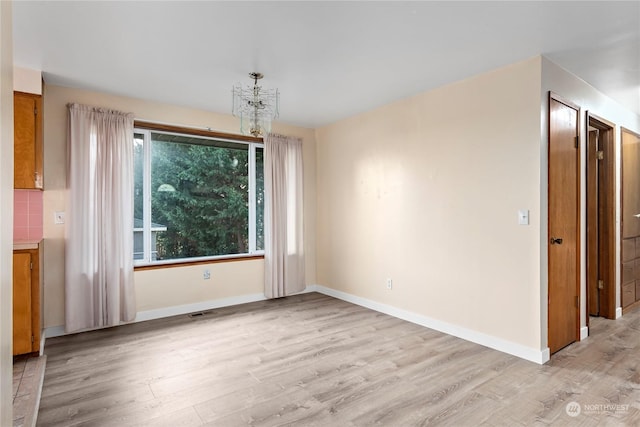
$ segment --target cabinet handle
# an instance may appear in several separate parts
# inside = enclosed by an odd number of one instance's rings
[[[638,214],[633,215],[634,217],[639,218],[640,218],[640,213]]]

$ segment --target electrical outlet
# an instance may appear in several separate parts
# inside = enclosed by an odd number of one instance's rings
[[[211,276],[210,270],[206,269],[205,269],[203,273],[203,278],[204,280],[208,280],[212,277]]]
[[[386,288],[389,290],[391,290],[393,286],[393,283],[391,278],[387,278],[386,281]]]
[[[65,212],[54,212],[54,223],[57,224],[64,224],[65,222]]]

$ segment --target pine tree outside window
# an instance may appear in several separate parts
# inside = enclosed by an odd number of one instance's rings
[[[172,263],[222,257],[261,254],[264,249],[264,227],[263,216],[264,194],[263,145],[259,143],[137,128],[134,132],[134,260],[137,265]]]

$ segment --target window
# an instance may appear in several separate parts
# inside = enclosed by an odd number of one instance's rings
[[[264,190],[263,147],[261,143],[211,137],[193,134],[136,128],[134,132],[134,260],[136,264],[143,264],[182,261],[229,255],[262,253],[264,248]]]

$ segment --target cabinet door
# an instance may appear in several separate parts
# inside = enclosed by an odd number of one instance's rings
[[[13,256],[13,355],[28,353],[32,351],[32,296],[31,269],[32,261],[30,253],[16,252]]]
[[[14,96],[14,188],[31,189],[42,189],[42,162],[41,97],[37,95],[27,94],[16,92]]]

